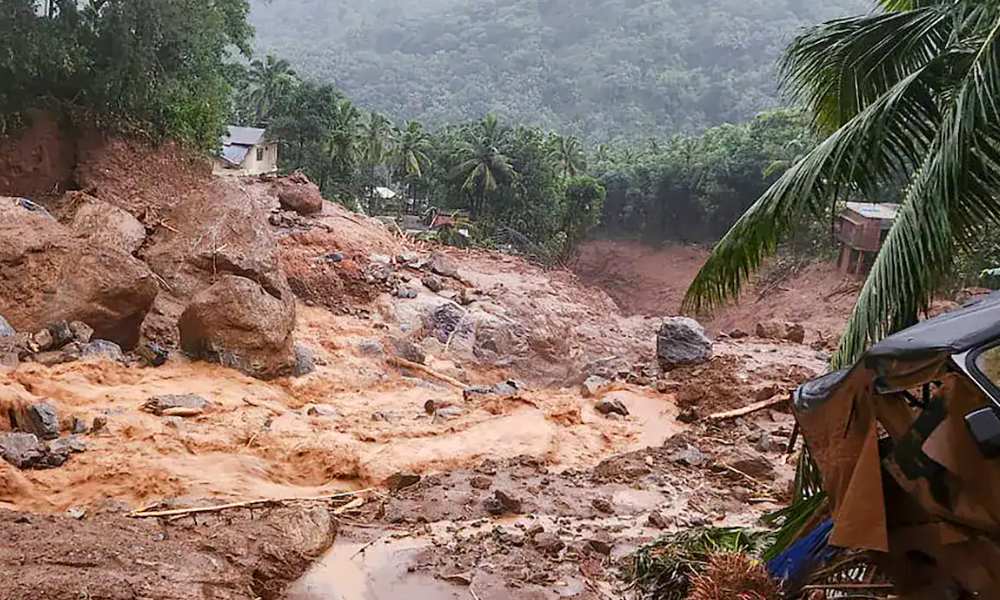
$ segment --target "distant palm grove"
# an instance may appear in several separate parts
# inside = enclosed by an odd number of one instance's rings
[[[261,51],[273,50],[290,61],[299,73],[308,78],[335,84],[359,104],[395,119],[420,119],[432,128],[494,112],[502,122],[538,125],[593,142],[667,136],[725,122],[740,122],[782,104],[774,63],[798,29],[829,19],[872,11],[871,0],[430,0],[253,0],[250,19],[257,31],[255,46]]]
[[[15,135],[29,124],[30,108],[59,112],[65,123],[156,140],[172,138],[205,151],[217,146],[226,123],[263,127],[280,142],[280,168],[305,171],[328,198],[373,215],[388,209],[377,187],[391,187],[414,211],[465,209],[471,213],[470,242],[486,245],[512,244],[546,262],[561,260],[590,230],[649,241],[711,242],[719,237],[816,139],[807,115],[779,108],[772,63],[783,43],[802,23],[848,9],[849,0],[803,9],[797,3],[596,1],[568,3],[509,0],[458,2],[453,0],[346,2],[275,0],[252,7],[247,0],[7,0],[0,7],[0,65],[0,136]]]

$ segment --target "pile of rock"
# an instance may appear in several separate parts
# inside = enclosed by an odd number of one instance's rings
[[[14,368],[21,362],[36,362],[50,366],[85,359],[103,359],[124,362],[125,356],[120,346],[112,341],[93,338],[94,330],[88,325],[80,321],[67,322],[63,321],[52,323],[31,334],[19,334],[6,320],[0,317],[0,366]]]
[[[794,323],[774,321],[765,321],[757,324],[755,330],[756,336],[763,339],[784,340],[800,344],[804,343],[806,333],[804,327],[798,323]]]
[[[104,428],[105,422],[100,416],[89,429],[80,417],[72,417],[61,423],[55,406],[47,402],[35,402],[28,405],[9,409],[7,416],[10,427],[13,431],[0,433],[0,458],[20,469],[40,469],[58,467],[65,463],[72,454],[86,451],[86,445],[77,435],[90,431],[95,433]],[[71,434],[60,438],[60,430],[66,430]]]

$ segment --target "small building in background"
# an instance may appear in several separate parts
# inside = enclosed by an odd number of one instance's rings
[[[837,220],[836,230],[840,248],[838,266],[841,271],[851,274],[862,274],[867,273],[882,245],[898,213],[899,205],[890,203],[872,203],[848,202]]]
[[[278,172],[278,141],[266,139],[266,129],[230,126],[227,134],[222,141],[222,148],[215,158],[213,168],[213,172],[218,175],[257,175]]]

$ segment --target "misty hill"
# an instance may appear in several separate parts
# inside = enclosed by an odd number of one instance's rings
[[[595,140],[668,134],[721,122],[743,120],[780,103],[774,64],[784,44],[798,28],[830,18],[867,11],[872,4],[864,0],[366,0],[255,0],[251,20],[257,28],[259,49],[272,49],[292,62],[301,74],[338,84],[357,103],[396,118],[419,118],[434,126],[493,112],[508,122],[535,123]]]

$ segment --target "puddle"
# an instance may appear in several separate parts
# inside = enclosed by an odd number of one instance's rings
[[[410,572],[409,568],[416,554],[431,542],[425,538],[406,538],[380,541],[365,548],[364,544],[338,542],[305,576],[293,585],[286,595],[287,600],[469,600],[468,591],[437,579],[430,574]]]
[[[604,397],[611,399],[619,399],[627,406],[638,427],[638,434],[630,446],[628,450],[639,450],[662,445],[666,439],[685,430],[687,426],[675,420],[679,411],[673,402],[660,395],[654,396],[630,391],[618,390],[607,393]]]

